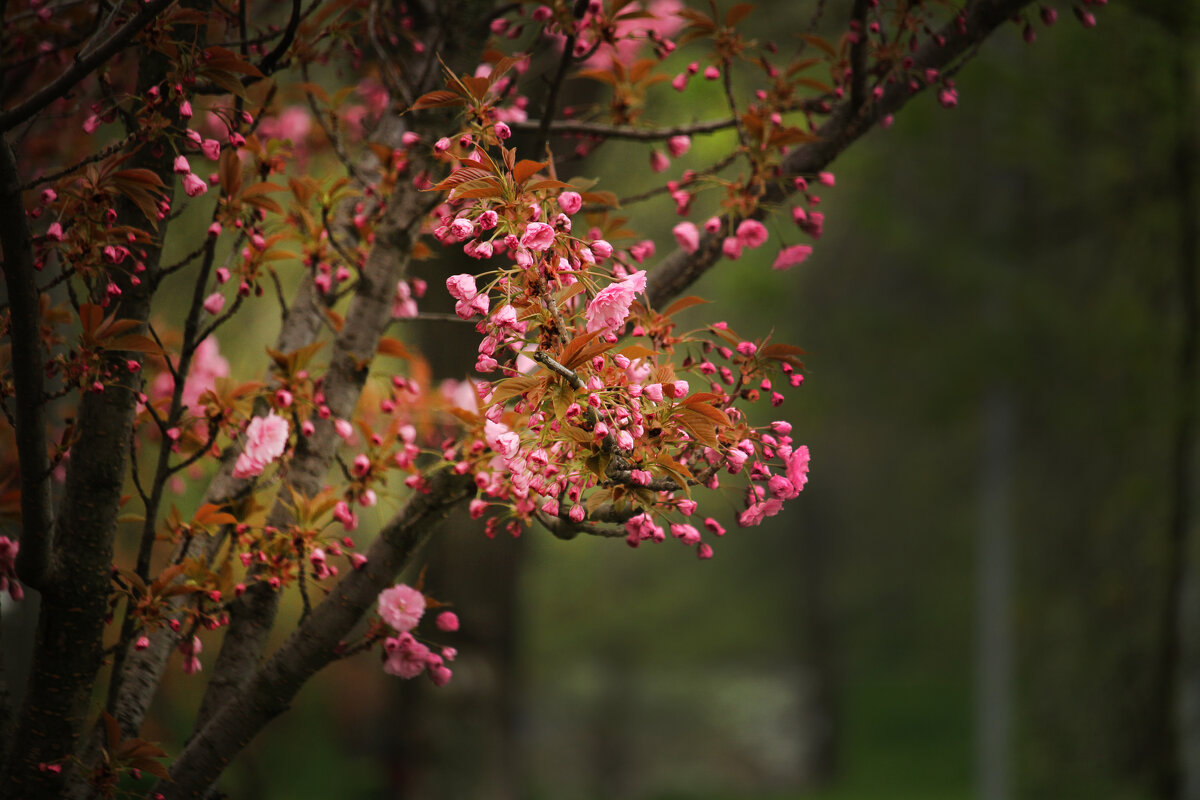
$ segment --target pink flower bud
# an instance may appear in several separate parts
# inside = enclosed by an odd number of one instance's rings
[[[214,315],[218,314],[223,308],[226,301],[224,296],[218,292],[214,292],[207,297],[203,302],[203,307],[209,314]]]
[[[667,146],[671,156],[677,158],[685,154],[690,148],[690,137],[683,135],[680,135],[667,138]]]

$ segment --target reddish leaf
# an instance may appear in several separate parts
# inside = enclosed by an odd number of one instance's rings
[[[737,3],[727,11],[725,22],[725,27],[730,28],[734,27],[751,12],[756,8],[752,3]]]
[[[382,337],[377,348],[378,353],[407,360],[411,358],[412,354],[407,349],[403,343],[396,339],[391,337]]]
[[[519,185],[523,185],[526,181],[540,170],[547,166],[547,162],[541,161],[526,160],[519,161],[514,167],[512,171],[514,181]]]
[[[709,303],[710,301],[694,295],[690,295],[678,299],[672,303],[662,312],[663,316],[669,317],[676,313],[685,309],[696,305]]]
[[[456,93],[448,90],[442,89],[429,92],[417,99],[412,106],[412,110],[420,110],[428,108],[463,105],[465,101],[463,97]]]

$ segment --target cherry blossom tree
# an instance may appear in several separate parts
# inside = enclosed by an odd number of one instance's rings
[[[41,597],[32,671],[20,705],[2,714],[4,797],[111,796],[118,787],[156,797],[204,796],[230,761],[326,664],[371,650],[391,676],[452,681],[458,616],[414,578],[421,548],[450,510],[463,506],[491,537],[542,528],[565,540],[581,535],[620,538],[633,548],[674,539],[706,561],[726,529],[704,509],[714,491],[738,497],[740,526],[754,526],[802,493],[810,454],[786,420],[754,424],[750,406],[776,406],[803,382],[801,350],[760,330],[736,333],[719,320],[685,331],[674,315],[703,301],[685,292],[709,268],[737,269],[745,249],[768,248],[779,271],[805,262],[822,234],[817,188],[835,185],[828,167],[841,152],[927,90],[946,108],[958,101],[953,77],[988,36],[1011,20],[1027,37],[1057,13],[1024,0],[812,2],[811,24],[772,43],[744,35],[752,5],[602,0],[545,3],[319,0],[267,3],[155,0],[108,3],[34,1],[2,5],[6,34],[0,46],[0,234],[7,299],[0,313],[0,435],[5,536],[0,536],[0,590]],[[404,334],[431,292],[453,297],[454,317],[478,335],[477,374],[452,386],[430,386],[428,365]],[[210,675],[190,739],[170,754],[140,737],[147,710],[167,669]],[[570,175],[577,163],[622,141],[641,144],[662,185],[640,195]],[[258,373],[231,374],[229,321],[247,316],[279,320],[272,343],[237,341],[236,348],[261,357]],[[672,243],[637,231],[630,209],[664,195],[676,204]],[[277,650],[266,647],[285,593],[299,596],[304,613]],[[725,109],[713,119],[696,120],[687,99],[702,83],[720,87]],[[730,131],[734,145],[714,164],[695,160],[694,139]],[[394,506],[379,531],[359,531],[360,510]],[[416,277],[414,263],[449,264],[433,287]],[[565,90],[591,88],[592,104],[566,106]],[[203,499],[170,501],[182,484]],[[1088,26],[1093,2],[1074,9]]]

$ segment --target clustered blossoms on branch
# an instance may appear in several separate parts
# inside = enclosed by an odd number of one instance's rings
[[[427,672],[434,685],[443,686],[452,678],[452,672],[444,663],[454,660],[457,654],[455,648],[443,646],[437,654],[428,646],[417,640],[412,631],[417,627],[427,608],[427,600],[418,589],[402,584],[398,584],[379,593],[378,604],[380,616],[396,635],[383,638],[384,672],[406,679],[410,679]],[[437,617],[436,626],[443,632],[456,631],[460,625],[454,612],[444,611]]]

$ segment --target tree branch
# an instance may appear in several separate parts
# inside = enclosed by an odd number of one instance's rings
[[[171,5],[176,0],[151,0],[117,31],[88,55],[75,61],[58,77],[13,109],[0,113],[0,133],[6,132],[30,118],[54,101],[63,96],[88,75],[123,48],[162,11]]]
[[[18,553],[17,572],[20,580],[39,590],[50,559],[50,539],[53,520],[43,392],[44,361],[39,318],[40,299],[36,284],[31,236],[26,219],[15,157],[7,141],[0,135],[0,244],[3,248],[3,269],[10,306],[12,348],[11,353],[16,409],[15,433],[19,460],[22,522],[21,547]]]
[[[451,469],[442,469],[429,478],[429,493],[414,492],[397,515],[382,530],[366,554],[368,560],[363,569],[348,572],[270,659],[253,670],[248,679],[195,735],[172,765],[170,782],[162,782],[156,789],[168,800],[201,797],[230,760],[267,724],[287,708],[301,687],[315,673],[338,657],[338,647],[375,601],[380,591],[392,584],[396,576],[412,564],[418,552],[448,513],[475,493],[471,476],[458,475]]]
[[[794,150],[783,161],[784,176],[812,175],[824,168],[851,144],[870,130],[885,116],[898,110],[914,96],[902,80],[889,86],[878,101],[867,103],[856,113],[850,100],[843,101],[836,106],[827,122],[818,131],[819,139]],[[973,48],[1033,0],[979,0],[965,8],[966,22],[961,33],[955,21],[948,22],[938,33],[946,42],[940,47],[931,38],[913,56],[913,70],[919,73],[929,68],[942,70],[960,57],[971,53]],[[651,306],[657,307],[684,289],[717,263],[721,256],[720,237],[707,234],[701,241],[699,249],[691,255],[679,248],[649,273],[646,294]],[[762,200],[767,204],[782,202],[793,190],[789,184],[785,187],[773,187]],[[765,216],[766,211],[760,206],[757,216]]]
[[[548,134],[559,135],[586,135],[609,139],[617,139],[637,141],[656,141],[663,140],[679,135],[690,135],[716,132],[734,127],[737,123],[733,117],[729,118],[669,127],[642,128],[625,125],[616,126],[603,123],[564,121],[555,121],[548,125]],[[524,132],[536,132],[541,130],[541,122],[516,121],[507,123],[512,130]]]

